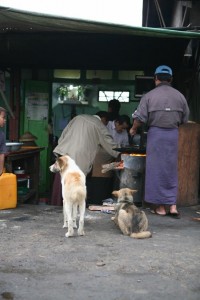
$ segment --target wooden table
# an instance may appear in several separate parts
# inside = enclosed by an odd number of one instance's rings
[[[39,182],[40,160],[40,152],[45,148],[43,147],[30,147],[26,146],[28,147],[23,147],[19,150],[14,152],[9,152],[5,157],[5,163],[6,171],[12,173],[13,173],[15,169],[19,166],[24,170],[25,170],[25,174],[30,177],[30,185],[28,190],[26,194],[20,195],[18,193],[18,201],[20,202],[24,202],[28,200],[35,204],[38,204],[39,200]]]

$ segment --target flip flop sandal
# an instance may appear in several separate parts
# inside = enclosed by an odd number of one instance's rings
[[[153,214],[155,214],[162,217],[168,215],[166,214],[162,214],[158,213],[156,209],[152,210],[149,211]]]
[[[180,219],[181,217],[179,212],[175,213],[168,212],[170,213],[166,214],[171,217],[176,219]]]

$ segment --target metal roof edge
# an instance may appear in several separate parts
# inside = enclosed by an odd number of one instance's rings
[[[140,31],[146,33],[155,33],[156,35],[159,34],[172,37],[187,38],[200,38],[200,30],[199,32],[187,31],[181,31],[177,29],[178,30],[170,29],[161,28],[143,27],[141,28],[137,27],[138,31]]]
[[[81,23],[91,27],[92,31],[97,30],[95,31],[99,32],[103,29],[108,29],[108,33],[112,28],[119,33],[123,33],[132,35],[154,37],[180,38],[192,39],[193,38],[200,38],[200,31],[196,32],[188,30],[184,31],[182,29],[178,30],[172,29],[167,28],[167,29],[163,28],[141,27],[132,26],[128,25],[112,23],[103,22],[83,19],[64,17],[66,16],[61,16],[28,11],[16,9],[0,5],[0,11],[7,11],[13,13],[21,14],[23,16],[31,16],[37,18],[44,18],[46,21],[54,19],[58,20]],[[60,26],[57,24],[58,31]]]

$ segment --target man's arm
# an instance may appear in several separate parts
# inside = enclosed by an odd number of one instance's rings
[[[142,126],[143,123],[138,119],[134,119],[133,124],[129,132],[130,132],[130,135],[133,136],[137,133],[137,129]]]
[[[0,154],[0,177],[2,175],[4,167],[5,154]]]
[[[104,149],[107,153],[109,153],[112,157],[117,158],[120,154],[120,153],[112,149],[118,147],[117,143],[115,143],[106,126],[101,123],[102,124],[97,127],[99,138],[100,144]]]

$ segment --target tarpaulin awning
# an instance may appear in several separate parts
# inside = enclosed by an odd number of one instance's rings
[[[122,25],[61,17],[17,10],[0,6],[0,66],[47,67],[79,68],[86,69],[92,68],[111,69],[150,69],[156,65],[161,63],[169,64],[173,67],[178,67],[182,63],[184,52],[190,39],[200,39],[200,32],[188,30],[188,31],[128,26]]]

